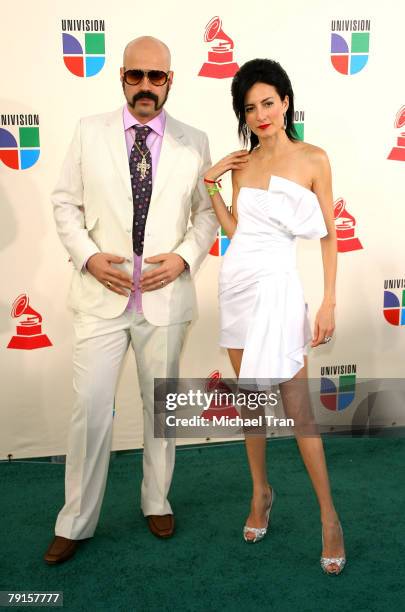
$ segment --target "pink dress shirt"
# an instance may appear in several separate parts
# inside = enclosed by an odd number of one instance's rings
[[[150,151],[152,160],[152,184],[153,186],[159,160],[166,121],[166,116],[163,108],[159,115],[144,125],[149,126],[152,130],[147,137],[146,144]],[[133,277],[135,289],[131,295],[126,310],[131,310],[135,309],[137,313],[142,313],[142,294],[139,288],[139,280],[141,275],[142,263],[142,256],[139,256],[134,253],[134,268]],[[129,111],[126,105],[123,110],[123,122],[128,155],[129,160],[131,150],[133,146],[135,133],[134,126],[140,124]]]

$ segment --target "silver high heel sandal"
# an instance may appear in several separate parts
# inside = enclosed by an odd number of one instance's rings
[[[336,575],[340,574],[343,570],[345,566],[346,562],[346,556],[341,557],[331,558],[321,556],[320,561],[321,566],[323,571],[329,575]],[[336,564],[338,569],[330,571],[326,568],[332,564]],[[339,521],[339,526],[343,539],[343,530]],[[322,529],[322,547],[324,546],[323,531],[323,526]]]
[[[258,542],[264,538],[268,530],[269,519],[271,510],[275,496],[275,493],[273,487],[271,487],[271,500],[269,506],[266,511],[266,526],[261,528],[248,527],[247,525],[244,526],[243,531],[243,536],[245,541],[249,543],[254,543]],[[253,538],[248,538],[247,535],[248,533],[252,533],[256,536]]]

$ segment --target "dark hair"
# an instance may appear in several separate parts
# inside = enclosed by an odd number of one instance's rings
[[[231,90],[233,102],[233,108],[238,120],[238,133],[245,146],[250,142],[250,150],[253,150],[257,145],[259,141],[257,136],[252,132],[249,138],[246,132],[245,105],[245,98],[247,93],[252,86],[258,82],[273,85],[282,101],[287,94],[289,98],[289,105],[286,113],[287,125],[285,130],[289,139],[293,141],[298,140],[298,135],[294,125],[294,96],[290,80],[287,74],[278,62],[268,59],[254,59],[245,63],[234,76],[232,81]]]

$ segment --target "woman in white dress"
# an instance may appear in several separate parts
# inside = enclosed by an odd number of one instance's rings
[[[205,174],[205,183],[218,219],[231,242],[223,260],[220,274],[219,293],[221,320],[221,346],[226,347],[233,367],[240,383],[247,379],[257,381],[262,387],[265,382],[280,383],[280,391],[286,412],[294,413],[297,396],[292,387],[296,381],[304,383],[307,376],[306,354],[308,345],[315,347],[332,339],[334,328],[335,286],[337,254],[330,167],[327,154],[318,147],[299,141],[293,124],[294,100],[291,84],[287,74],[277,62],[266,59],[255,59],[244,64],[235,76],[232,83],[233,107],[239,122],[239,135],[250,149],[234,152],[221,160]],[[319,435],[300,435],[296,431],[296,440],[319,502],[322,531],[321,567],[326,573],[338,575],[346,564],[342,528],[332,500],[322,441]],[[246,436],[246,447],[253,485],[251,508],[242,534],[247,542],[258,542],[267,532],[274,492],[267,479],[265,454],[266,437]],[[320,238],[324,275],[324,297],[316,316],[313,335],[310,330],[304,297],[295,262],[295,241],[295,237]],[[232,212],[229,212],[220,195],[220,176],[232,170]]]

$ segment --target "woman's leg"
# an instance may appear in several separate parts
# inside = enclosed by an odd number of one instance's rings
[[[256,436],[251,434],[245,437],[245,445],[251,474],[252,480],[253,490],[250,514],[247,519],[246,526],[256,528],[265,527],[266,523],[266,511],[270,503],[272,493],[267,479],[266,466],[266,438],[265,433],[258,432]],[[228,353],[230,358],[231,363],[237,377],[239,376],[240,367],[243,354],[243,349],[228,349]],[[256,536],[252,533],[247,533],[246,537],[253,540]],[[255,413],[248,414],[242,410],[243,416],[251,416],[253,419]]]
[[[301,455],[313,485],[319,503],[324,540],[322,556],[327,557],[344,557],[344,548],[343,537],[339,527],[339,519],[333,503],[324,452],[322,438],[317,434],[302,435],[297,431],[296,439]],[[298,414],[305,421],[311,411],[310,400],[307,378],[307,362],[305,357],[305,365],[292,380],[280,384],[280,391],[286,416],[296,418]],[[338,569],[336,564],[330,564],[327,569],[332,572]]]

